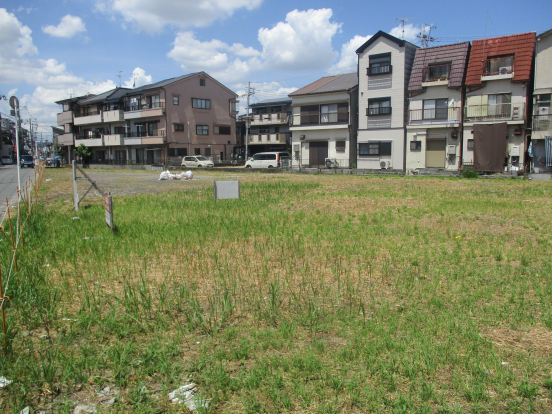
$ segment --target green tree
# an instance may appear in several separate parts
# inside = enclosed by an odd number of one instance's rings
[[[82,163],[86,163],[90,159],[92,155],[90,149],[87,147],[82,143],[75,149],[75,153],[82,161]]]

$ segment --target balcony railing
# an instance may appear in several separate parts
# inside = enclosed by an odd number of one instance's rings
[[[368,107],[370,108],[366,108],[366,115],[370,116],[385,115],[390,115],[392,111],[391,112],[392,107],[378,107],[372,108]]]
[[[392,73],[392,65],[386,65],[382,66],[379,66],[369,67],[367,71],[367,75],[369,76],[383,74],[388,74]]]
[[[73,115],[76,117],[84,117],[89,116],[100,115],[101,113],[101,111],[99,110],[95,110],[93,111],[87,111],[82,113],[78,113],[78,112]]]
[[[104,133],[98,132],[91,132],[87,133],[82,133],[80,134],[75,138],[80,140],[83,139],[95,139],[102,138],[103,134]]]
[[[525,120],[525,103],[508,103],[506,104],[497,104],[477,105],[467,106],[464,108],[465,112],[465,122],[488,121],[497,121],[520,120]]]
[[[534,115],[533,118],[533,131],[540,132],[552,131],[552,114],[548,114],[550,115]]]
[[[274,133],[270,134],[264,133],[266,134],[255,134],[249,135],[249,144],[286,144],[286,133]]]
[[[154,137],[165,136],[165,130],[156,130],[152,131],[144,131],[128,132],[124,134],[125,139],[126,138],[133,138],[150,137]]]
[[[147,103],[143,104],[139,103],[133,104],[129,103],[125,105],[125,111],[132,111],[143,110],[160,108],[164,108],[165,106],[165,102],[161,101],[157,102]]]
[[[485,63],[484,73],[483,76],[505,75],[512,74],[514,69],[514,58],[510,56],[507,57],[493,58],[488,59]]]
[[[283,123],[287,123],[288,119],[287,113],[282,113],[258,114],[252,114],[250,120],[250,125],[266,124]]]
[[[430,109],[408,110],[408,121],[409,125],[424,124],[458,123],[460,122],[461,116],[461,108],[457,107],[451,108],[440,108]]]

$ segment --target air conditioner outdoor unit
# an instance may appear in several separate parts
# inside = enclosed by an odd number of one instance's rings
[[[500,67],[499,69],[499,73],[502,74],[506,74],[511,73],[512,69],[512,67],[510,66],[506,66],[504,67]]]
[[[549,113],[549,109],[551,108],[547,107],[540,107],[538,111],[538,114],[541,115],[548,115]]]
[[[339,165],[336,159],[334,158],[325,158],[325,164],[326,168],[335,168],[339,166]]]
[[[380,160],[380,165],[381,169],[387,169],[391,168],[391,164],[389,160]]]

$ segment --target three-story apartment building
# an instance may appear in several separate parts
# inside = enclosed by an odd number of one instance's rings
[[[410,98],[407,121],[406,171],[415,172],[425,169],[458,170],[460,163],[462,114],[463,102],[463,85],[470,47],[469,42],[426,48],[417,50],[408,88]]]
[[[531,81],[535,40],[535,32],[472,41],[466,78],[466,104],[464,110],[463,139],[463,164],[467,166],[472,165],[476,171],[488,172],[518,171],[524,167],[527,136],[528,107],[532,86]]]
[[[58,137],[58,143],[69,146],[85,145],[92,150],[92,162],[122,164],[179,164],[182,157],[189,154],[213,157],[215,162],[229,160],[236,141],[235,118],[238,112],[237,95],[203,71],[174,78],[132,89],[119,88],[94,96],[74,98],[58,101],[64,111],[58,115],[58,124],[64,127],[65,134]]]
[[[551,106],[552,90],[552,30],[549,30],[536,37],[535,56],[535,67],[533,101],[532,134],[533,151],[532,166],[535,172],[550,171],[552,168],[552,110]]]
[[[259,152],[276,151],[286,151],[290,143],[290,135],[289,126],[291,111],[291,99],[274,99],[266,100],[256,103],[250,105],[251,111],[249,119],[249,128],[250,126],[248,147],[251,155]]]
[[[405,165],[407,90],[417,46],[384,32],[379,31],[360,47],[356,52],[358,56],[358,109],[359,113],[357,167],[364,169],[392,169],[403,170]]]
[[[342,167],[349,168],[355,161],[358,90],[356,73],[348,73],[339,75],[324,77],[290,94],[292,101],[292,162],[293,167],[310,167],[321,168]]]

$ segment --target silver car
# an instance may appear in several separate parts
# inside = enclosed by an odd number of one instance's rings
[[[213,161],[212,161],[207,158],[203,156],[185,156],[182,160],[181,165],[182,167],[189,168],[210,168],[214,167],[214,165]]]

